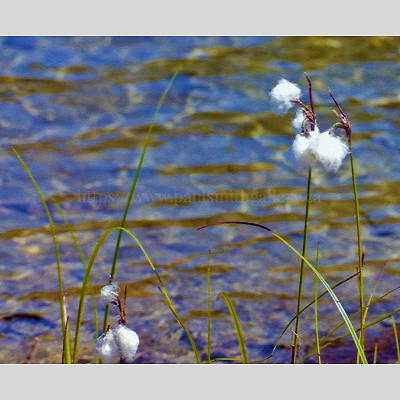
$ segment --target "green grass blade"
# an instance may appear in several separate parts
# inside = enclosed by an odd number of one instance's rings
[[[318,285],[319,281],[315,275],[314,284],[314,304],[315,302],[314,309],[315,329],[315,333],[317,352],[318,363],[322,365],[321,355],[319,333],[318,309]],[[319,265],[319,242],[317,246],[316,259],[316,268],[318,271]]]
[[[398,363],[400,363],[400,349],[398,333],[394,316],[393,314],[392,319],[392,325],[393,327],[395,340]]]
[[[379,303],[396,290],[400,289],[400,285],[394,288],[389,290],[369,303],[365,308],[366,308]],[[326,334],[320,341],[321,342],[325,341],[341,328],[344,324],[343,320],[342,322],[337,325]],[[375,320],[372,324],[365,325],[365,328],[368,328],[373,325],[393,315],[394,314],[390,313],[385,315],[382,319]],[[302,358],[302,362],[307,358],[314,354],[316,351],[315,346]],[[332,339],[329,343],[324,345],[323,347],[327,347],[330,343],[339,340],[348,336],[347,334],[342,336]],[[353,318],[362,312],[359,310],[349,316]]]
[[[179,323],[186,333],[192,346],[197,362],[201,362],[198,350],[194,340],[189,330],[183,321],[179,316],[171,300],[166,287],[158,271],[147,252],[137,237],[130,230],[120,227],[112,227],[103,232],[96,244],[91,254],[83,280],[81,290],[79,303],[73,354],[73,360],[77,359],[81,327],[84,310],[85,300],[88,285],[91,272],[98,254],[104,242],[110,234],[117,230],[121,230],[133,239],[138,246],[140,248],[155,274],[160,284],[160,289],[171,311]]]
[[[268,231],[275,237],[284,244],[298,256],[303,259],[305,263],[313,272],[324,286],[328,292],[339,311],[353,339],[355,345],[360,355],[362,363],[367,364],[368,362],[365,355],[364,350],[362,346],[354,328],[348,316],[341,303],[332,289],[320,273],[315,268],[310,262],[309,260],[302,256],[302,254],[280,235],[269,228],[263,225],[254,223],[239,221],[227,221],[207,225],[197,229],[203,229],[207,227],[223,224],[241,224],[245,225],[254,226]]]
[[[64,211],[60,205],[57,201],[54,196],[50,195],[49,197],[51,201],[54,205],[60,214],[70,234],[74,244],[77,250],[82,263],[86,270],[87,263],[78,239],[66,215]]]
[[[366,329],[375,325],[396,314],[400,312],[400,308],[397,309],[382,316],[378,318],[371,322],[367,323],[364,327]],[[344,334],[334,338],[330,339],[329,342],[321,344],[320,347],[321,349],[325,348],[329,346],[333,343],[346,338],[350,336],[350,333],[346,333]],[[304,362],[304,361],[316,352],[315,346],[313,349],[312,349],[304,356],[302,358],[299,362],[300,363]],[[321,339],[321,343],[331,334],[329,333]],[[357,332],[361,331],[359,327],[356,331]],[[358,310],[357,315],[359,312]]]
[[[365,325],[367,316],[369,309],[370,306],[372,302],[373,297],[377,288],[380,278],[387,263],[385,261],[382,266],[375,280],[374,284],[367,302],[367,304],[365,307],[365,311],[362,313],[361,314],[363,317],[363,322],[362,326]]]
[[[226,304],[231,316],[235,329],[236,334],[238,339],[240,349],[242,357],[242,361],[244,364],[248,364],[249,362],[243,333],[239,319],[234,306],[228,294],[222,292],[218,295],[223,298]]]
[[[65,223],[77,250],[85,270],[87,267],[87,263],[81,247],[79,243],[78,239],[64,211],[54,197],[50,195],[50,198],[53,203],[62,217]],[[92,288],[90,280],[89,282],[89,289],[91,297],[93,314],[93,318],[95,330],[95,338],[99,337],[99,328],[97,307],[95,293],[94,295]]]
[[[212,294],[211,281],[211,266],[210,261],[211,255],[209,251],[208,265],[207,270],[207,350],[206,348],[207,362],[211,364],[211,344],[212,346],[211,339],[212,341],[211,324],[212,320],[211,319],[212,311],[211,292]]]
[[[284,335],[296,318],[296,315],[291,318],[291,319],[286,325],[285,327],[279,336],[273,349],[270,355],[265,358],[269,359],[272,357],[280,342]],[[351,279],[357,276],[357,273],[354,274],[339,282],[332,286],[332,290],[336,289],[336,288],[345,283]],[[315,303],[315,300],[313,300],[300,310],[300,314],[302,313],[310,307]],[[328,294],[328,291],[325,291],[319,295],[317,299],[319,300],[323,297]],[[342,325],[345,323],[343,322],[340,324]]]
[[[378,348],[378,344],[376,343],[374,347],[373,363],[373,364],[377,364]]]
[[[68,315],[66,319],[65,329],[63,337],[62,354],[62,363],[63,365],[66,361],[66,343],[68,335],[67,336],[67,331],[69,328],[69,322],[70,318]]]
[[[179,72],[179,68],[174,74],[170,80],[161,97],[158,103],[148,130],[146,137],[145,142],[139,161],[138,166],[131,185],[120,226],[125,229],[126,222],[131,205],[133,197],[141,171],[146,153],[151,139],[154,125],[160,109],[166,98],[167,94],[171,87],[173,82],[178,74]],[[113,280],[115,275],[119,253],[123,232],[121,229],[118,233],[113,259],[111,271],[110,276],[110,284]],[[104,317],[103,330],[104,332],[106,330],[108,322],[109,305],[107,305]]]
[[[55,227],[47,202],[45,197],[40,187],[29,168],[19,153],[14,147],[12,150],[20,162],[23,168],[29,177],[35,188],[39,196],[46,213],[48,219],[56,256],[59,296],[60,313],[61,321],[61,330],[63,337],[63,342],[65,342],[64,353],[65,363],[71,363],[71,348],[69,335],[70,335],[67,323],[67,317],[65,311],[64,291],[63,286],[62,271],[59,248],[56,233]]]

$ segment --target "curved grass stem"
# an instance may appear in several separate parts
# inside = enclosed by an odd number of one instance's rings
[[[71,363],[71,356],[70,333],[69,326],[67,323],[67,318],[65,296],[63,286],[62,270],[59,249],[55,227],[47,202],[45,197],[40,187],[29,168],[19,153],[14,147],[12,150],[17,157],[26,173],[27,173],[39,196],[45,210],[48,219],[56,257],[58,285],[58,299],[60,307],[61,326],[61,330],[63,338],[63,362],[68,364]]]

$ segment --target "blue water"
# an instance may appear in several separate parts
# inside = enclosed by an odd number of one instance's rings
[[[206,269],[211,251],[214,319],[213,350],[222,357],[240,357],[237,341],[226,305],[217,295],[222,290],[231,295],[241,321],[251,360],[268,356],[286,324],[296,311],[299,259],[264,231],[246,227],[217,227],[198,232],[196,228],[209,222],[238,219],[269,225],[301,249],[307,172],[296,164],[290,151],[293,134],[290,115],[279,114],[269,100],[269,92],[281,76],[299,84],[306,95],[305,71],[312,79],[318,120],[322,129],[335,123],[328,86],[345,109],[352,124],[361,211],[363,242],[366,248],[365,285],[368,296],[383,262],[388,262],[376,290],[377,296],[399,285],[399,160],[399,37],[175,37],[0,37],[0,260],[0,363],[26,363],[28,349],[34,343],[31,361],[41,363],[60,363],[61,345],[55,255],[47,217],[37,193],[11,148],[17,148],[47,197],[53,194],[66,214],[87,259],[105,228],[118,225],[157,104],[175,70],[181,68],[158,114],[127,224],[138,236],[161,273],[180,314],[184,316],[201,350],[205,348],[207,337]],[[128,286],[128,322],[142,337],[137,363],[195,363],[188,340],[160,296],[156,280],[141,251],[131,240],[124,238],[116,280]],[[350,167],[348,157],[337,175],[328,175],[319,170],[314,171],[314,200],[311,210],[309,249],[312,261],[319,242],[322,273],[332,285],[355,272],[357,249]],[[65,223],[54,206],[50,206],[58,231],[65,289],[73,325],[84,270]],[[117,235],[104,242],[91,278],[97,292],[108,280]],[[80,362],[93,362],[93,316],[87,302]],[[341,317],[329,298],[321,304],[321,330],[327,333]],[[357,311],[357,287],[354,279],[337,289],[348,312]],[[369,311],[371,320],[396,309],[399,297],[396,291]],[[314,342],[312,307],[302,323],[301,354]],[[290,363],[291,332],[287,333],[270,362]],[[309,273],[305,282],[305,300],[312,301],[313,279]],[[371,341],[385,329],[385,321],[371,328]],[[336,353],[347,355],[354,350],[349,343]],[[382,344],[382,363],[392,360]],[[326,350],[328,361],[337,361],[336,356]],[[99,298],[100,315],[105,303]]]

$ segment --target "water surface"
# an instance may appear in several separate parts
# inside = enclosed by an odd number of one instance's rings
[[[54,248],[45,212],[35,189],[10,148],[15,147],[26,161],[46,196],[53,195],[67,215],[87,260],[104,229],[119,225],[126,199],[158,100],[178,66],[180,71],[157,118],[127,225],[137,235],[159,269],[174,302],[203,354],[207,343],[207,265],[212,269],[213,351],[215,356],[237,357],[241,356],[228,310],[218,293],[229,293],[239,315],[251,360],[268,356],[286,324],[295,315],[299,265],[298,257],[263,230],[242,226],[223,226],[197,231],[198,226],[222,220],[240,220],[269,225],[301,249],[307,176],[307,171],[295,162],[289,149],[293,138],[291,115],[278,114],[268,98],[269,91],[282,76],[299,84],[307,92],[304,71],[312,78],[319,124],[324,129],[336,122],[328,91],[329,87],[347,112],[352,124],[361,209],[363,243],[366,251],[365,287],[368,296],[382,265],[386,265],[376,290],[376,297],[400,284],[399,269],[400,208],[399,127],[399,37],[1,37],[0,42],[0,184],[0,279],[0,363],[60,363],[61,349],[57,278]],[[189,341],[162,300],[155,276],[142,253],[129,237],[124,238],[115,280],[128,288],[128,324],[141,335],[138,363],[195,363]],[[315,169],[308,255],[312,261],[320,243],[320,269],[332,285],[356,272],[357,247],[350,165],[348,158],[336,176]],[[65,288],[73,324],[84,270],[63,218],[52,205],[51,210],[57,226]],[[379,343],[378,362],[393,362],[396,358],[390,319],[368,329],[368,346]],[[117,234],[110,236],[101,249],[91,278],[96,292],[108,281]],[[87,301],[80,362],[93,362],[93,317]],[[328,297],[320,302],[321,335],[328,333],[342,318]],[[354,362],[354,345],[344,341],[322,353],[324,362]],[[301,356],[314,344],[313,308],[304,313],[300,331]],[[336,290],[349,314],[358,310],[357,285],[353,279]],[[398,308],[398,291],[370,309],[369,322]],[[273,363],[290,363],[290,329],[271,359]],[[305,283],[305,302],[313,299],[313,277],[308,272]],[[101,316],[105,303],[97,299]]]

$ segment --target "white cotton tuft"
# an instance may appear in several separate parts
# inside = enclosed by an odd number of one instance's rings
[[[318,141],[315,142],[312,150],[318,160],[322,165],[325,170],[329,172],[337,172],[341,166],[344,159],[349,152],[349,148],[346,142],[344,142],[340,137],[332,135],[328,130],[323,132],[319,136]]]
[[[300,133],[296,135],[292,145],[292,149],[295,157],[297,161],[299,161],[308,166],[313,166],[318,160],[313,150],[315,146],[315,142],[318,141],[319,135],[319,131],[317,126],[314,131],[312,131],[307,134]]]
[[[279,107],[281,109],[285,111],[289,110],[293,105],[292,101],[299,100],[301,93],[301,89],[295,84],[283,78],[281,78],[276,86],[271,90],[270,94],[272,99]]]
[[[126,326],[126,325],[121,324],[116,328],[114,330],[114,335],[122,356],[124,362],[130,363],[133,362],[136,353],[140,342],[139,337],[136,332]]]
[[[97,340],[94,353],[97,358],[101,359],[102,362],[108,364],[117,363],[120,361],[121,355],[117,343],[115,339],[114,333],[110,330],[101,335]]]
[[[300,107],[298,110],[297,108],[296,114],[293,120],[292,119],[292,124],[296,131],[301,132],[302,132],[303,126],[305,122],[305,119],[303,111]]]
[[[119,295],[119,287],[116,283],[112,283],[101,288],[101,296],[109,302],[114,302],[117,298]]]

